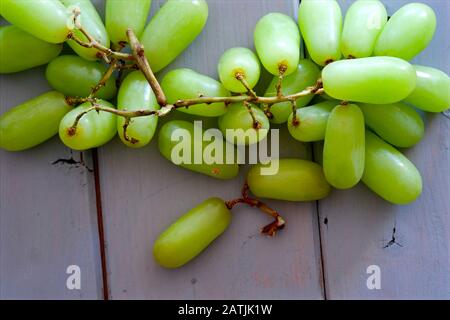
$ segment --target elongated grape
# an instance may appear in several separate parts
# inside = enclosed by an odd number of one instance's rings
[[[323,163],[325,176],[328,182],[333,186],[339,189],[347,189],[356,185],[361,179],[364,169],[365,141],[365,136],[364,117],[359,107],[353,104],[347,105],[340,105],[334,108],[330,114],[326,130],[323,154]]]
[[[135,0],[131,1],[125,0],[107,0],[105,7],[105,23],[108,34],[112,43],[117,44],[120,42],[129,42],[126,33],[129,27],[139,38],[144,29],[151,5],[151,0]]]
[[[0,116],[0,148],[10,151],[19,151],[31,148],[42,143],[57,134],[60,121],[71,108],[66,102],[63,94],[55,91],[51,91],[27,101],[11,109]]]
[[[106,29],[98,13],[90,0],[60,0],[68,9],[69,12],[75,8],[79,8],[81,13],[79,18],[82,26],[89,34],[95,40],[102,45],[109,48],[110,42]],[[72,40],[68,40],[69,46],[80,56],[88,60],[96,60],[100,58],[97,55],[99,49],[93,48],[88,48],[84,47]],[[74,30],[74,34],[79,38],[87,42],[88,42],[86,36],[82,34],[80,30]]]
[[[342,33],[341,46],[342,55],[347,58],[359,58],[371,56],[373,52],[377,38],[383,29],[387,21],[387,13],[383,4],[378,0],[357,0],[351,5],[346,14]]]
[[[205,0],[168,0],[161,8],[152,19],[141,36],[140,40],[145,48],[145,54],[153,71],[158,72],[174,60],[181,52],[185,50],[200,33],[206,23],[208,16],[208,6]]]
[[[45,64],[58,56],[62,49],[62,45],[49,43],[39,39],[23,31],[15,26],[1,26],[0,31],[0,73],[12,73],[21,71]]]
[[[251,192],[257,197],[281,200],[290,201],[312,201],[322,199],[329,195],[331,188],[324,176],[323,171],[321,166],[313,162],[299,159],[279,159],[271,161],[273,162],[265,166],[260,164],[252,166],[247,177],[247,181]],[[269,166],[278,167],[278,171],[274,174],[265,175],[262,170]]]
[[[218,124],[219,128],[228,142],[238,145],[250,145],[258,142],[262,140],[267,136],[270,125],[269,120],[261,109],[253,105],[250,105],[250,109],[254,116],[257,124],[253,119],[247,107],[242,103],[234,103],[228,106],[228,111],[218,119]]]
[[[427,5],[420,3],[410,3],[400,8],[389,20],[383,29],[377,40],[374,51],[374,54],[378,56],[393,56],[408,60],[412,59],[426,47],[432,39],[436,28],[436,19],[434,11]]]
[[[257,24],[254,31],[254,42],[257,53],[263,65],[271,74],[276,75],[281,74],[288,75],[296,71],[300,55],[300,34],[297,26],[293,19],[285,14],[277,13],[269,13],[260,19]]]
[[[241,93],[249,91],[239,79],[241,76],[251,90],[258,83],[260,76],[260,64],[256,55],[249,49],[241,47],[237,47],[235,48],[231,48],[224,52],[219,61],[218,66],[218,73],[221,81],[225,88],[232,92]]]
[[[182,266],[192,260],[208,247],[211,243],[225,231],[230,224],[232,216],[230,211],[226,206],[223,200],[218,198],[209,198],[189,211],[175,222],[155,240],[153,250],[153,254],[156,261],[165,268],[177,268]]]
[[[0,5],[0,12],[3,17],[11,23],[28,33],[44,41],[52,43],[61,43],[65,41],[69,32],[67,24],[69,17],[65,7],[57,0],[35,0],[31,1],[5,0],[1,0]]]
[[[366,131],[366,146],[365,169],[362,180],[371,190],[387,201],[396,204],[404,205],[413,202],[418,198],[422,191],[422,181],[420,173],[414,165],[403,154],[370,131]]]
[[[325,101],[317,104],[302,108],[296,109],[296,121],[294,124],[294,113],[290,115],[287,123],[288,129],[293,138],[299,141],[306,142],[310,142],[324,140],[327,125],[330,113],[338,105],[338,101]]]
[[[63,143],[68,147],[75,150],[85,150],[101,146],[111,140],[117,134],[116,123],[116,115],[103,111],[90,111],[81,118],[77,125],[76,130],[74,130],[73,125],[77,117],[83,112],[92,107],[91,103],[87,102],[80,105],[65,115],[60,124],[59,131],[59,135]],[[113,107],[109,102],[102,100],[98,100],[97,102],[100,106],[109,107]]]
[[[284,78],[282,82],[282,91],[283,95],[289,95],[297,93],[305,89],[310,86],[314,85],[320,76],[320,70],[311,60],[305,59],[300,60],[296,71],[292,74]],[[292,112],[292,102],[282,102],[271,105],[270,112],[272,115],[271,122],[276,124],[285,123]],[[277,95],[276,86],[278,82],[278,77],[274,77],[263,96],[269,97],[273,97]],[[296,107],[299,108],[306,106],[311,101],[314,95],[311,95],[298,98],[296,101]]]
[[[422,110],[429,112],[442,112],[450,107],[450,79],[447,74],[437,69],[423,66],[415,65],[414,67],[416,71],[417,79],[416,87],[413,91],[405,100],[407,102]]]
[[[157,102],[155,95],[143,74],[139,71],[134,71],[126,76],[120,87],[117,99],[117,108],[120,110],[126,110],[130,111],[139,109],[140,110],[158,110],[160,107]],[[155,133],[158,122],[158,117],[153,115],[149,116],[132,118],[131,121],[126,130],[127,136],[124,133],[125,118],[118,116],[117,119],[117,128],[119,136],[123,143],[128,146],[134,148],[140,148],[146,146],[152,139]]]
[[[404,148],[411,147],[418,143],[424,135],[424,123],[420,115],[411,107],[403,103],[402,102],[384,105],[359,104],[359,106],[364,115],[364,118],[367,125],[382,138],[389,143],[395,146]]]
[[[328,65],[322,70],[322,79],[325,92],[330,96],[336,99],[376,104],[387,104],[400,101],[407,97],[415,89],[416,81],[415,70],[409,63],[401,59],[393,57],[367,57],[369,58],[353,59],[338,61]]]
[[[342,15],[341,10],[338,4],[335,0],[302,0],[299,7],[298,20],[301,33],[312,60],[317,64],[323,66],[329,63],[341,59],[341,54],[340,46],[342,25]]]
[[[50,62],[47,67],[45,75],[52,88],[63,93],[68,96],[77,97],[87,97],[90,93],[93,87],[101,80],[106,68],[101,63],[93,61],[88,61],[78,56],[72,55],[62,55]],[[115,78],[113,76],[106,81],[106,85],[97,92],[96,97],[103,99],[112,99],[116,94]]]
[[[166,74],[161,83],[161,85],[165,93],[169,103],[174,103],[179,100],[190,99],[194,99],[200,97],[226,97],[230,96],[230,92],[219,82],[209,77],[196,72],[193,70],[185,68],[173,70]],[[201,104],[190,106],[187,108],[182,108],[176,109],[182,112],[195,115],[210,117],[217,117],[225,113],[227,109],[224,103],[213,103],[211,104]]]
[[[186,121],[180,120],[173,120],[164,124],[159,131],[158,144],[161,154],[168,160],[175,164],[187,169],[219,179],[233,179],[238,173],[239,167],[234,160],[234,147],[224,142],[220,133],[215,129],[215,137],[210,140],[211,142],[206,141],[203,137],[204,131],[198,126]]]

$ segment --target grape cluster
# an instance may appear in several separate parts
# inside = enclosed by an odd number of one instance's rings
[[[212,197],[188,212],[161,234],[154,244],[154,257],[161,265],[171,268],[182,266],[200,253],[227,228],[231,219],[230,209],[239,202],[256,207],[276,219],[262,230],[270,236],[284,226],[284,221],[277,212],[249,196],[249,191],[257,197],[293,201],[313,201],[327,197],[332,188],[345,189],[352,188],[361,181],[382,198],[394,204],[407,204],[416,200],[422,191],[421,175],[412,162],[396,149],[412,147],[424,136],[424,123],[416,108],[428,112],[444,112],[450,105],[450,80],[447,74],[431,67],[412,65],[408,62],[430,43],[436,28],[436,18],[432,9],[425,4],[413,3],[403,6],[389,19],[384,5],[379,0],[358,0],[353,3],[344,18],[336,0],[301,0],[297,22],[285,14],[271,12],[259,20],[254,31],[255,52],[248,48],[238,47],[226,50],[218,62],[219,81],[187,68],[169,71],[159,83],[154,74],[169,65],[202,32],[208,17],[208,6],[205,0],[168,0],[145,27],[152,0],[106,0],[105,25],[89,0],[1,0],[0,14],[13,25],[0,27],[0,73],[12,73],[47,64],[46,78],[54,90],[18,105],[0,116],[0,147],[10,151],[26,150],[42,143],[58,133],[63,143],[74,150],[85,150],[98,147],[108,142],[117,134],[125,145],[132,148],[143,148],[151,142],[158,128],[158,118],[175,111],[196,116],[217,118],[217,128],[225,135],[229,129],[253,131],[254,135],[243,140],[229,139],[227,143],[233,145],[254,145],[265,139],[272,124],[285,124],[293,138],[302,142],[323,142],[323,153],[316,159],[319,163],[297,159],[276,159],[278,171],[271,175],[261,174],[266,165],[259,164],[251,167],[240,199],[226,201]],[[158,131],[158,147],[164,157],[173,162],[171,155],[177,144],[171,138],[179,128],[191,133],[197,129],[191,121],[173,120],[165,123]],[[231,179],[238,175],[239,163],[199,163],[193,161],[177,165],[214,178]],[[261,66],[274,77],[261,97],[255,90],[262,72]],[[301,37],[305,43],[310,59],[300,59]],[[72,48],[74,54],[60,56],[64,41]],[[208,144],[192,135],[191,144],[207,148]],[[129,45],[132,54],[122,50]]]

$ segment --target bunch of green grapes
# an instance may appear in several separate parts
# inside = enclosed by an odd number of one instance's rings
[[[37,146],[58,133],[63,143],[74,150],[86,150],[104,145],[116,135],[130,148],[146,147],[157,133],[158,146],[162,156],[179,166],[216,179],[233,179],[240,173],[237,160],[228,163],[230,145],[256,145],[266,138],[272,124],[285,124],[293,138],[302,142],[324,142],[317,162],[295,159],[277,159],[268,164],[253,166],[248,173],[242,198],[230,201],[212,197],[189,211],[159,236],[154,245],[154,257],[162,265],[169,268],[180,267],[194,258],[227,229],[232,216],[230,209],[239,202],[258,207],[276,218],[264,231],[271,235],[285,223],[275,211],[247,195],[249,191],[257,197],[290,201],[313,201],[325,198],[333,188],[350,189],[361,181],[382,198],[394,204],[407,204],[416,200],[422,192],[422,181],[419,171],[396,147],[407,148],[416,145],[424,136],[424,123],[416,108],[428,112],[444,112],[450,105],[450,80],[447,74],[431,67],[412,65],[408,62],[428,45],[435,32],[436,18],[432,9],[424,4],[412,3],[401,8],[389,19],[384,5],[379,0],[356,0],[343,19],[340,7],[335,0],[301,0],[297,23],[292,17],[279,13],[270,13],[260,19],[254,28],[254,48],[237,47],[226,50],[219,59],[217,69],[219,78],[215,79],[187,68],[171,70],[161,80],[161,86],[152,76],[165,68],[193,42],[205,26],[208,16],[208,6],[205,0],[168,0],[145,26],[152,0],[105,0],[105,25],[90,0],[1,0],[0,13],[11,25],[0,27],[0,73],[12,73],[47,64],[45,76],[54,90],[18,105],[0,116],[0,147],[10,151],[19,151]],[[171,137],[180,128],[191,134],[190,146],[199,145],[204,150],[209,147],[206,141],[195,141],[198,128],[183,114],[217,119],[217,129],[226,137],[227,130],[244,130],[256,133],[245,140],[233,139],[224,140],[223,161],[219,163],[199,162],[177,164],[171,157],[176,144]],[[255,91],[263,68],[274,77],[260,97]],[[132,45],[131,30],[144,50],[133,55],[119,52],[124,46]],[[177,109],[181,119],[167,122],[158,129],[158,117],[171,111]],[[264,167],[277,164],[278,170],[274,175],[262,175]],[[309,59],[300,59],[301,36],[309,54]],[[60,55],[64,41],[73,49],[73,55]]]

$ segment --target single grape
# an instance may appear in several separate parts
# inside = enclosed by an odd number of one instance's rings
[[[31,1],[5,0],[1,0],[0,5],[0,10],[1,16],[19,28],[44,41],[52,43],[61,43],[65,41],[69,32],[67,24],[70,18],[63,4],[57,0],[35,0]]]
[[[331,188],[324,176],[323,171],[321,166],[313,162],[299,159],[277,159],[268,164],[264,165],[260,164],[252,166],[247,177],[247,182],[252,193],[257,197],[281,200],[290,201],[313,201],[325,198],[331,192]],[[268,171],[269,167],[278,167],[278,171],[274,174],[265,174],[264,169]]]
[[[92,107],[91,102],[87,102],[80,105],[65,115],[60,124],[59,129],[59,135],[63,143],[68,147],[75,150],[85,150],[98,147],[105,144],[113,138],[117,134],[116,123],[116,115],[103,111],[96,112],[95,110],[89,112],[82,117],[78,123],[75,131],[73,125],[77,117],[83,112]],[[98,100],[97,102],[100,106],[107,107],[113,107],[109,102],[102,100]]]
[[[302,142],[310,142],[324,140],[327,125],[330,113],[340,102],[335,101],[325,101],[307,107],[296,109],[296,120],[294,124],[294,116],[293,112],[289,117],[287,123],[288,129],[293,138]]]
[[[376,41],[387,21],[387,14],[386,9],[381,1],[377,0],[357,0],[351,5],[346,14],[342,33],[341,44],[341,50],[345,58],[360,58],[372,56]]]
[[[179,100],[194,99],[200,97],[229,97],[230,93],[221,83],[209,77],[196,72],[193,70],[185,68],[181,69],[176,69],[171,71],[165,75],[161,83],[162,88],[165,93],[169,103],[174,103]],[[176,109],[182,112],[190,114],[208,117],[217,117],[222,115],[228,110],[223,102],[218,103],[193,105],[186,108],[182,108]]]
[[[176,221],[157,238],[154,244],[153,253],[155,260],[164,267],[169,268],[178,268],[192,260],[204,250],[227,229],[231,221],[232,216],[230,211],[226,206],[223,200],[218,198],[210,198],[190,210]]]
[[[429,67],[414,65],[417,76],[417,83],[415,88],[411,94],[404,100],[418,108],[428,112],[442,112],[446,110],[450,107],[450,79],[447,74],[437,69]]]
[[[254,42],[257,53],[264,67],[273,75],[279,75],[281,74],[288,75],[296,71],[300,55],[300,34],[297,25],[291,17],[281,13],[269,13],[260,19],[257,24],[254,31]]]
[[[298,22],[302,36],[312,60],[317,64],[323,66],[331,62],[339,60],[341,57],[340,43],[341,39],[342,21],[342,14],[339,4],[334,0],[301,0],[298,15]]]
[[[160,108],[157,102],[155,95],[146,79],[141,71],[134,71],[126,76],[122,82],[118,93],[117,102],[117,108],[120,110],[126,110],[130,111],[137,110],[159,110]],[[154,115],[149,116],[132,118],[126,130],[128,138],[128,141],[125,137],[124,132],[125,117],[117,116],[117,130],[120,138],[125,145],[134,148],[140,148],[146,146],[152,139],[155,133],[158,122],[158,117]]]
[[[47,66],[45,76],[52,88],[63,93],[68,96],[77,97],[87,97],[91,93],[91,89],[101,80],[103,75],[106,70],[105,66],[98,62],[92,61],[88,61],[78,56],[72,55],[62,55],[51,61]],[[114,97],[117,91],[114,77],[112,77],[107,80],[106,85],[97,92],[96,97],[103,99],[110,99]]]
[[[50,91],[23,103],[9,110],[0,116],[0,148],[10,151],[19,151],[31,148],[42,143],[57,134],[60,121],[71,108],[66,102],[64,95],[55,91]]]
[[[189,122],[181,120],[174,120],[166,123],[162,126],[159,132],[158,143],[159,150],[164,157],[171,162],[184,168],[219,179],[232,179],[238,174],[239,168],[238,164],[234,164],[235,154],[234,147],[224,142],[220,136],[223,148],[214,148],[215,137],[212,142],[204,141],[203,137],[204,131],[200,128]],[[230,157],[233,163],[226,162]]]
[[[253,89],[258,82],[260,77],[260,64],[256,55],[250,49],[239,47],[231,48],[224,52],[219,61],[218,66],[218,73],[221,81],[225,88],[232,92],[241,93],[249,91],[237,77],[242,77],[250,89]]]
[[[436,28],[436,17],[434,11],[427,5],[420,3],[410,3],[400,8],[389,20],[383,29],[377,40],[374,51],[374,54],[378,56],[393,56],[408,60],[413,58],[424,49],[425,49],[432,39]]]
[[[249,106],[256,120],[254,121],[247,107],[242,102],[230,104],[228,107],[228,111],[218,119],[218,124],[219,128],[228,142],[238,145],[249,145],[257,143],[262,140],[267,136],[270,125],[269,120],[261,109],[253,105]]]
[[[399,204],[404,205],[413,202],[418,198],[422,191],[422,181],[420,173],[414,165],[403,154],[370,131],[366,131],[366,142],[365,169],[362,180],[370,189],[384,199],[394,204]]]
[[[340,100],[353,101],[376,104],[387,104],[400,101],[407,97],[414,90],[416,83],[416,77],[414,68],[407,62],[401,59],[393,57],[367,57],[369,58],[353,59],[338,61],[328,65],[322,70],[322,80],[325,93],[334,98]]]
[[[326,129],[323,156],[323,164],[325,176],[328,182],[333,186],[339,189],[348,189],[356,185],[361,179],[364,169],[365,141],[365,135],[364,118],[362,113],[358,106],[353,104],[341,105],[334,108],[330,114]]]
[[[110,42],[106,29],[98,13],[90,0],[60,0],[68,9],[69,12],[75,8],[79,8],[81,13],[79,17],[82,27],[99,43],[104,46],[109,48]],[[93,48],[87,48],[80,45],[73,40],[68,40],[69,46],[80,56],[88,60],[96,60],[100,58],[97,55],[99,49]],[[87,38],[78,30],[74,30],[74,34],[79,38],[87,42],[88,42]]]
[[[195,38],[199,35],[207,21],[208,15],[208,6],[205,0],[168,0],[161,8],[152,19],[145,29],[140,38],[140,42],[144,45],[145,50],[145,54],[153,71],[158,72],[170,63],[189,46]]]
[[[295,72],[288,76],[283,78],[282,83],[282,94],[286,96],[300,92],[310,86],[314,85],[320,76],[320,71],[316,64],[314,64],[310,59],[301,59]],[[270,112],[273,116],[270,121],[277,124],[285,123],[292,112],[292,102],[282,102],[274,104],[270,107]],[[276,87],[278,82],[278,77],[274,77],[263,96],[269,97],[273,97],[277,95],[277,91]],[[306,106],[312,99],[315,95],[311,95],[302,97],[296,100],[296,106],[299,108]]]
[[[135,0],[131,1],[117,0],[106,0],[105,9],[105,21],[106,29],[112,43],[117,44],[121,42],[128,42],[127,34],[126,33],[128,28],[130,28],[138,38],[142,34],[151,6],[151,0]]]
[[[30,34],[23,31],[15,26],[0,26],[0,73],[12,73],[21,71],[45,64],[58,56],[62,49],[62,44],[54,44],[46,42],[35,37]]]
[[[397,103],[383,105],[359,104],[359,106],[364,115],[364,118],[367,125],[382,138],[389,143],[397,147],[406,148],[416,145],[424,136],[424,123],[420,115],[411,107],[403,103],[399,102]]]

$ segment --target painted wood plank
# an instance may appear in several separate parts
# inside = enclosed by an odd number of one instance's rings
[[[152,242],[173,220],[208,197],[215,196],[231,199],[238,196],[247,168],[242,168],[240,177],[232,181],[220,181],[178,168],[169,163],[159,154],[155,141],[149,146],[141,150],[126,149],[118,139],[100,149],[102,200],[104,211],[107,243],[108,273],[111,297],[115,299],[135,298],[158,299],[212,299],[265,298],[269,299],[322,298],[320,256],[318,236],[318,223],[314,203],[294,204],[269,201],[269,205],[275,207],[286,216],[289,226],[273,239],[258,235],[259,228],[269,221],[255,209],[243,207],[233,210],[234,218],[229,230],[194,261],[178,270],[165,270],[156,264],[152,256]],[[295,1],[287,0],[268,1],[236,0],[228,1],[209,1],[210,17],[205,30],[195,43],[172,64],[171,68],[188,67],[217,78],[216,65],[221,54],[228,48],[235,46],[252,46],[253,30],[257,20],[266,13],[273,11],[284,12],[294,16],[297,5]],[[303,146],[290,140],[283,151],[284,155],[299,156],[305,152]],[[163,2],[154,0],[153,10]]]
[[[416,203],[406,206],[396,206],[390,205],[372,193],[363,184],[353,190],[343,191],[334,191],[331,197],[320,202],[319,208],[324,260],[325,282],[328,298],[335,299],[360,298],[369,299],[433,299],[450,299],[450,257],[449,253],[450,235],[450,204],[449,200],[450,190],[450,154],[449,119],[440,114],[433,115],[429,114],[426,117],[426,136],[420,144],[405,152],[422,173],[424,186],[423,194]],[[437,15],[438,25],[436,34],[430,46],[414,60],[414,63],[440,68],[449,74],[450,70],[448,41],[449,37],[450,5],[449,1],[429,0],[424,2],[433,7]],[[381,272],[381,290],[369,290],[366,285],[366,281],[369,276],[365,270],[372,265],[380,266]],[[386,5],[389,14],[393,14],[398,8],[411,1],[383,1]],[[352,1],[340,1],[346,9]]]
[[[79,153],[72,154],[56,137],[49,141],[28,151],[12,153],[0,150],[0,299],[100,299],[102,289],[93,177],[86,167],[92,168],[90,153],[84,153],[85,166],[77,164],[69,165],[63,162],[53,163],[59,159],[68,159],[72,157],[78,161],[80,157]],[[44,76],[44,66],[16,74],[0,75],[0,109],[2,113],[19,103],[50,90]],[[66,268],[71,265],[78,265],[81,271],[81,290],[68,290],[66,286]]]

